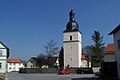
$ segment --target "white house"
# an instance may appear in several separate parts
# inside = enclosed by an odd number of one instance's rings
[[[13,58],[9,58],[8,61],[8,72],[17,71],[19,71],[20,68],[24,68],[23,61],[21,59]]]
[[[73,10],[71,10],[69,14],[70,18],[68,23],[67,23],[65,31],[63,33],[63,38],[64,52],[64,68],[69,67],[81,67],[81,60],[82,46],[81,32],[79,31],[79,27],[77,22],[75,21],[74,16],[75,14]]]
[[[108,35],[112,35],[113,33],[114,41],[115,51],[115,55],[117,63],[117,67],[118,75],[118,79],[120,80],[120,23],[115,29],[108,34]]]
[[[0,74],[5,74],[7,71],[7,59],[9,56],[9,50],[0,40]]]
[[[81,58],[81,67],[91,67],[90,54],[87,59],[86,56],[88,56],[84,53],[82,53]],[[88,61],[88,59],[89,59],[89,60]]]

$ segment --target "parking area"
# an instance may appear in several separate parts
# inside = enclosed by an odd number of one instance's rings
[[[93,74],[69,74],[65,75],[51,74],[20,74],[16,72],[10,72],[12,73],[8,73],[6,77],[7,80],[100,80],[97,78],[98,77]]]

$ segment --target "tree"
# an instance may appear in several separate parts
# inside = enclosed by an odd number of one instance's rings
[[[45,51],[46,54],[50,57],[51,57],[57,54],[58,52],[57,42],[55,40],[51,40],[44,45]]]
[[[47,55],[47,63],[49,67],[53,67],[54,61],[53,63],[53,59],[54,55],[58,54],[58,50],[57,43],[55,40],[51,40],[45,44],[44,47],[45,48],[45,52]]]
[[[46,55],[45,55],[41,53],[41,54],[38,55],[36,59],[36,65],[39,67],[41,67],[46,64]]]
[[[63,68],[64,64],[64,50],[62,46],[61,49],[59,53],[59,64],[60,68]]]
[[[93,66],[100,66],[100,65],[102,61],[104,50],[103,36],[101,36],[100,32],[96,31],[95,30],[93,36],[92,34],[92,39],[94,43],[91,47],[92,52],[93,52],[92,56],[92,60]]]

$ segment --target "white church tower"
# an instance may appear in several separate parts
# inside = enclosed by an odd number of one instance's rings
[[[63,33],[63,38],[64,52],[64,68],[71,67],[77,68],[75,67],[81,67],[81,60],[82,46],[81,32],[79,31],[79,27],[77,23],[74,18],[75,13],[74,12],[72,9],[69,14],[69,16],[70,18],[68,23],[67,24],[66,29]]]

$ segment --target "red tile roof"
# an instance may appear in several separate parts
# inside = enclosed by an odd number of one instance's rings
[[[88,58],[90,59],[92,57],[88,54],[87,56],[86,54],[82,52],[81,56],[81,60],[84,60]]]
[[[9,58],[8,61],[8,63],[21,63],[23,61],[21,59],[13,58]]]
[[[81,58],[81,60],[85,60],[85,55],[86,54],[82,53]]]
[[[105,50],[105,54],[114,54],[115,52],[114,44],[112,42],[111,44],[107,44],[107,46]]]

